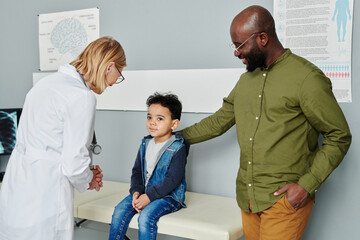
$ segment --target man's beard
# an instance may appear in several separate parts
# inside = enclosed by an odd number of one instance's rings
[[[260,50],[258,46],[255,45],[251,51],[250,53],[243,57],[246,59],[247,63],[247,64],[246,68],[248,72],[251,72],[255,70],[256,68],[261,67],[266,67],[265,63],[266,59],[266,57],[264,53]],[[239,59],[241,59],[240,55],[239,54]]]

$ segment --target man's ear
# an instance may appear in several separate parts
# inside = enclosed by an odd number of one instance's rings
[[[269,38],[267,34],[268,33],[263,32],[259,34],[259,39],[258,43],[263,47],[265,47],[267,45]]]
[[[172,119],[172,124],[171,129],[174,130],[178,127],[179,123],[179,120],[178,119],[174,119],[173,121]]]

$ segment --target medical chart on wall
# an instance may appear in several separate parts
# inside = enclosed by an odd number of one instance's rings
[[[40,71],[57,70],[59,66],[72,61],[83,51],[88,44],[98,38],[99,38],[99,8],[90,8],[92,9],[87,9],[72,11],[61,12],[44,14],[40,14],[38,18],[39,22],[39,39],[40,61]]]
[[[294,0],[274,0],[274,16],[277,34],[284,47],[290,48],[292,52],[307,59],[319,67],[332,82],[334,95],[339,102],[352,102],[351,89],[351,52],[353,8],[353,0],[306,0],[302,1]]]

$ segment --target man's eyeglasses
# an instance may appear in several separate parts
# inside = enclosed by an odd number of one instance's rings
[[[250,39],[255,35],[258,34],[262,33],[260,32],[255,32],[251,34],[243,43],[236,47],[236,45],[232,43],[233,44],[229,44],[229,45],[235,52],[239,53],[239,49]]]
[[[115,83],[115,84],[119,84],[126,79],[124,77],[122,74],[116,66],[115,67],[118,71],[120,75]]]

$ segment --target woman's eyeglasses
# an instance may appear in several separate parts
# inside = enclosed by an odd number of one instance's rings
[[[122,74],[116,66],[115,67],[118,71],[120,75],[115,83],[115,84],[119,84],[126,79],[124,77]]]

